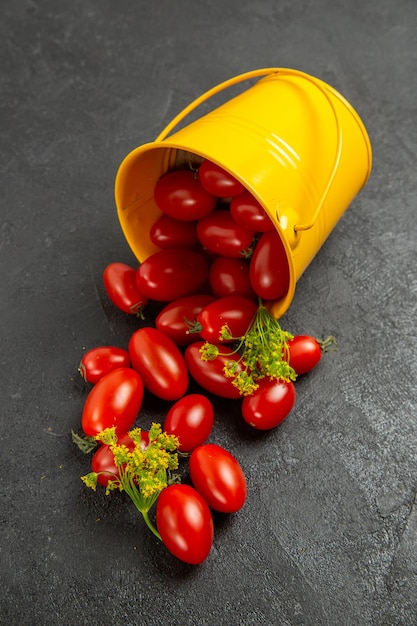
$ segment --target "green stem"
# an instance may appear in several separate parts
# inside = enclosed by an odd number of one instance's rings
[[[140,512],[144,519],[146,524],[151,531],[158,539],[162,541],[160,534],[150,520],[148,512],[156,501],[159,495],[159,491],[148,497],[144,498],[135,484],[131,475],[119,468],[119,472],[121,473],[121,479],[124,491],[130,498],[139,512]]]
[[[187,327],[187,334],[195,334],[200,333],[203,329],[203,325],[202,327],[201,323],[196,320],[192,321],[184,317],[184,321]]]
[[[159,533],[153,524],[150,519],[147,511],[141,511],[143,517],[148,527],[151,531],[158,539],[162,541],[161,535]]]
[[[323,340],[317,339],[316,340],[319,344],[322,351],[322,352],[326,352],[337,351],[338,349],[337,341],[335,337],[333,336],[329,336]]]

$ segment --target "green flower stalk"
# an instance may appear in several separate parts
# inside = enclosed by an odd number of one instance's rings
[[[109,445],[119,473],[109,480],[106,487],[106,496],[113,490],[125,491],[143,517],[148,527],[157,538],[161,539],[160,534],[152,523],[149,517],[149,511],[156,501],[161,491],[169,484],[176,481],[171,472],[178,468],[178,456],[177,449],[179,445],[178,438],[163,432],[160,424],[153,423],[149,431],[149,445],[143,450],[141,443],[141,428],[136,428],[128,432],[135,445],[133,450],[129,450],[126,445],[119,444],[114,427],[108,428],[96,435],[95,439],[104,444]],[[96,491],[98,473],[92,472],[80,478],[88,487]]]
[[[242,337],[233,337],[230,328],[226,325],[222,327],[219,340],[236,341],[236,347],[233,354],[240,353],[240,358],[236,361],[227,361],[223,369],[224,375],[232,380],[232,384],[237,387],[242,395],[251,395],[259,386],[257,381],[266,377],[287,382],[296,380],[296,374],[294,370],[289,364],[289,353],[288,342],[293,338],[292,334],[282,329],[277,321],[265,306],[261,303],[254,318],[245,333]],[[223,354],[218,346],[206,342],[200,349],[202,360],[213,360],[219,355]]]

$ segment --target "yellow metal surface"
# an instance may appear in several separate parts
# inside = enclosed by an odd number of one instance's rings
[[[255,196],[273,221],[285,247],[290,273],[290,285],[286,296],[271,305],[272,312],[278,319],[286,312],[292,301],[298,280],[352,201],[368,180],[372,165],[371,146],[367,132],[357,113],[341,94],[321,80],[297,70],[281,68],[268,68],[242,74],[216,86],[195,100],[170,122],[155,141],[136,148],[121,163],[115,180],[115,198],[120,223],[127,241],[138,260],[142,261],[157,250],[149,238],[150,227],[161,214],[153,199],[155,184],[164,173],[187,164],[187,160],[209,159],[233,175]],[[173,133],[174,129],[202,103],[231,86],[254,78],[259,79],[255,84],[210,112]]]

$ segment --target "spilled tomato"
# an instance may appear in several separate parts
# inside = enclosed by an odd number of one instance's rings
[[[141,316],[142,310],[148,302],[148,298],[144,295],[138,287],[136,281],[136,269],[124,263],[114,262],[106,266],[103,275],[104,286],[107,294],[112,303],[119,309],[124,312],[129,314]]]
[[[178,348],[170,338],[160,331],[152,327],[143,327],[134,332],[130,339],[128,346],[132,366],[142,377],[145,388],[158,397],[165,400],[177,400],[185,394],[188,386],[188,372],[183,356]]]
[[[232,384],[231,379],[225,376],[224,369],[225,365],[231,361],[238,362],[240,358],[239,354],[234,353],[232,349],[225,345],[218,346],[220,353],[214,360],[202,360],[200,349],[205,345],[205,341],[198,341],[187,347],[184,354],[186,364],[189,372],[193,379],[203,388],[207,391],[221,397],[231,399],[238,399],[241,395],[238,389]],[[238,369],[244,370],[244,365],[238,364]]]
[[[128,351],[122,348],[114,346],[99,346],[86,352],[81,359],[78,369],[81,375],[85,381],[94,384],[98,382],[104,375],[120,367],[130,367],[130,357]]]
[[[158,314],[155,321],[156,328],[165,334],[178,346],[185,346],[195,342],[198,337],[196,335],[189,332],[190,323],[192,324],[196,319],[197,315],[209,304],[215,300],[215,297],[209,294],[196,294],[187,296],[175,300],[166,305]]]
[[[259,388],[250,395],[245,396],[242,403],[242,415],[244,420],[253,427],[260,430],[268,430],[276,427],[288,416],[294,405],[296,397],[295,386],[293,382],[278,381],[273,379],[266,378],[259,380]]]
[[[162,540],[167,549],[176,557],[189,564],[201,564],[208,556],[212,546],[214,535],[214,527],[211,512],[208,505],[202,496],[191,486],[184,484],[174,484],[163,489],[158,498],[156,506],[156,524]]]
[[[107,428],[115,427],[117,434],[125,433],[133,426],[142,404],[144,389],[144,385],[140,374],[131,368],[121,367],[107,374],[99,380],[89,393],[84,404],[81,421],[82,429],[87,436],[94,436]]]
[[[193,451],[189,459],[190,474],[193,485],[206,501],[211,509],[224,513],[231,513],[240,510],[245,503],[247,492],[246,478],[239,462],[231,453],[219,445],[209,443],[200,446]]]
[[[201,394],[189,394],[178,400],[169,410],[166,416],[163,427],[164,431],[169,434],[178,437],[180,444],[178,449],[182,452],[190,452],[206,441],[212,430],[214,422],[214,409],[210,400],[205,396]]]

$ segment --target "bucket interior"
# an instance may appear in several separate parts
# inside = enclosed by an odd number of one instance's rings
[[[142,261],[158,250],[150,238],[150,229],[162,213],[154,201],[154,190],[160,176],[177,169],[197,169],[202,159],[207,159],[229,172],[257,200],[272,221],[285,253],[289,276],[289,288],[285,296],[267,304],[277,318],[281,317],[291,305],[297,282],[353,199],[367,181],[371,167],[371,151],[369,139],[360,118],[346,100],[332,88],[319,80],[294,70],[275,70],[247,90],[195,121],[171,134],[176,125],[194,108],[194,103],[186,108],[155,141],[136,148],[123,161],[116,176],[115,191],[119,219],[127,241],[138,260]],[[207,95],[196,100],[203,102]]]
[[[167,142],[159,143],[146,144],[138,148],[128,155],[123,162],[116,178],[115,192],[117,208],[121,226],[126,239],[139,262],[143,261],[152,254],[160,250],[150,239],[150,230],[156,221],[163,213],[154,200],[154,191],[156,184],[160,177],[169,172],[180,169],[197,170],[203,159],[208,159],[223,168],[240,181],[244,186],[257,200],[272,220],[280,237],[287,259],[289,277],[289,289],[285,296],[276,301],[266,303],[277,319],[287,310],[293,298],[295,289],[295,271],[293,266],[291,249],[281,230],[277,214],[268,207],[245,180],[240,179],[236,173],[229,170],[221,163],[217,162],[207,154],[192,152],[173,146],[167,146]]]

